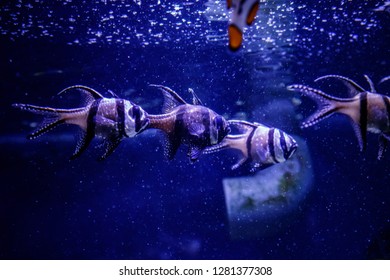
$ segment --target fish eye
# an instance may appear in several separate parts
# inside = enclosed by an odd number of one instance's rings
[[[130,113],[134,119],[139,119],[141,115],[140,107],[136,105],[135,104],[132,108],[132,115],[130,112],[131,108],[129,111],[129,115]]]

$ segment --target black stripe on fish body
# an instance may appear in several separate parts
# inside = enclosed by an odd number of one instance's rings
[[[383,101],[385,105],[387,113],[387,122],[389,128],[390,126],[390,102],[388,97],[384,96],[382,96]]]
[[[360,128],[363,145],[363,149],[365,149],[367,140],[367,123],[368,113],[368,109],[367,92],[364,92],[360,94]]]
[[[289,155],[288,151],[285,137],[285,133],[281,131],[279,131],[280,137],[280,141],[281,147],[283,154],[284,159],[287,160],[289,156]]]
[[[135,124],[135,132],[139,132],[141,128],[141,114],[140,107],[136,105],[133,105],[132,112],[133,110],[133,116]]]
[[[127,137],[125,130],[125,115],[124,104],[124,100],[122,99],[115,99],[116,105],[117,114],[118,120],[118,134],[120,137],[123,136]]]
[[[268,145],[270,153],[272,158],[275,163],[279,163],[279,162],[276,158],[275,152],[274,139],[274,135],[275,129],[273,128],[271,128],[268,133]]]
[[[73,154],[70,159],[74,159],[80,155],[88,146],[91,142],[95,135],[96,127],[96,116],[102,99],[97,99],[92,103],[88,113],[87,120],[87,126],[86,131],[79,140],[77,144],[75,152]]]
[[[248,137],[246,141],[246,146],[248,158],[251,162],[253,158],[252,157],[252,142],[254,134],[256,130],[256,128],[253,128],[249,135],[248,136]]]

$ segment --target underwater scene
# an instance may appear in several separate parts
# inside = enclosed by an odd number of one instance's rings
[[[111,0],[73,1],[13,0],[0,3],[0,93],[0,145],[1,149],[0,188],[0,259],[390,259],[390,130],[390,2],[382,0],[290,0],[184,0]]]

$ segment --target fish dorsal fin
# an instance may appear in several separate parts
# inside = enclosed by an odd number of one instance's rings
[[[90,104],[95,100],[104,98],[100,93],[93,89],[89,87],[81,85],[76,85],[65,88],[56,95],[60,95],[65,93],[71,90],[75,89],[83,93],[84,93],[84,98],[82,103],[84,103],[81,105],[85,105],[85,106]]]
[[[119,98],[119,96],[111,90],[108,90],[108,93],[114,98]]]
[[[246,121],[238,120],[228,120],[228,124],[230,125],[234,125],[239,131],[239,133],[246,133],[251,130],[256,129],[259,125],[255,123],[251,123]]]
[[[149,86],[156,87],[160,89],[163,94],[164,98],[163,111],[164,113],[168,113],[170,112],[176,107],[180,105],[187,104],[176,92],[169,88],[161,85],[150,84]]]
[[[350,79],[339,75],[327,75],[318,78],[314,81],[316,82],[323,79],[331,78],[335,78],[341,80],[349,90],[349,95],[352,97],[358,94],[359,93],[367,91],[359,85],[357,83]]]
[[[199,105],[203,106],[203,103],[195,93],[193,89],[191,87],[190,89],[189,87],[188,92],[192,94],[193,98],[193,104],[195,105]]]
[[[376,90],[374,84],[370,78],[366,75],[364,75],[364,76],[368,83],[370,87],[370,89],[372,93],[376,93]]]

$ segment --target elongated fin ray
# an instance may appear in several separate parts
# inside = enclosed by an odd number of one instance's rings
[[[382,78],[379,83],[379,84],[390,80],[390,76],[389,76]]]
[[[60,91],[57,95],[60,95],[70,91],[71,90],[75,89],[83,93],[84,93],[84,98],[82,104],[84,106],[86,106],[90,104],[95,100],[104,98],[100,93],[93,89],[89,87],[81,85],[75,85],[66,88]]]
[[[367,76],[369,75],[364,75],[364,76],[368,83],[370,87],[370,89],[372,93],[376,93],[377,92],[374,85],[373,81]]]
[[[325,79],[331,78],[335,78],[340,80],[343,81],[344,85],[349,89],[349,95],[352,97],[359,93],[366,91],[365,89],[352,80],[346,77],[338,75],[326,75],[316,79],[315,82]]]
[[[163,112],[166,113],[170,112],[171,111],[176,107],[179,105],[187,104],[176,92],[169,88],[161,85],[150,84],[149,86],[155,87],[159,88],[162,92],[164,96]]]
[[[191,88],[188,89],[189,93],[191,93],[193,97],[193,104],[195,105],[199,105],[203,106],[203,103],[195,93],[193,89]]]

